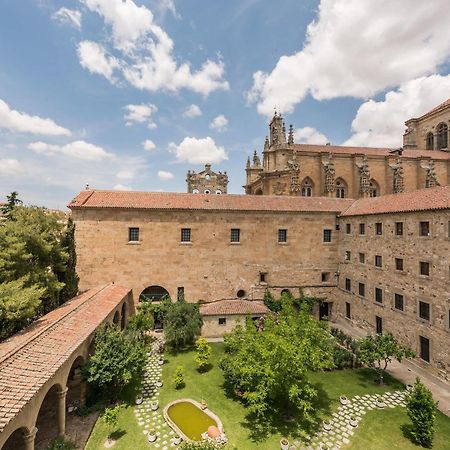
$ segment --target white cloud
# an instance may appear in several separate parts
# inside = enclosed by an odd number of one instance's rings
[[[223,147],[217,146],[213,139],[209,137],[198,139],[194,137],[185,137],[181,143],[177,145],[173,142],[169,144],[169,148],[172,153],[176,155],[177,160],[181,162],[187,162],[193,164],[204,164],[208,163],[212,164],[221,162],[228,159],[228,157]]]
[[[92,73],[102,75],[112,83],[114,84],[116,81],[113,75],[114,71],[120,67],[119,61],[113,56],[108,55],[106,49],[101,45],[92,41],[83,41],[78,44],[77,51],[80,63],[87,70]]]
[[[305,46],[302,50],[293,55],[281,57],[270,74],[260,71],[253,74],[253,86],[247,97],[250,102],[258,102],[258,112],[269,116],[273,114],[273,107],[277,106],[283,113],[290,112],[308,93],[318,100],[347,96],[366,98],[384,90],[415,78],[429,74],[448,59],[450,52],[450,11],[447,0],[436,0],[432,2],[425,2],[406,0],[321,0],[318,18],[308,26]]]
[[[198,105],[194,104],[191,104],[190,106],[186,108],[183,112],[183,117],[188,118],[193,118],[198,117],[202,115],[202,112]]]
[[[107,152],[102,148],[93,144],[91,144],[82,140],[77,140],[63,146],[45,143],[40,141],[31,143],[28,146],[29,149],[38,154],[50,156],[61,154],[75,158],[90,161],[100,161],[109,158],[114,158],[113,154]]]
[[[321,133],[313,127],[306,127],[295,130],[294,135],[294,139],[296,143],[315,144],[320,145],[324,145],[329,141],[325,135]]]
[[[113,190],[126,191],[130,191],[133,189],[130,187],[125,185],[118,183],[120,184],[116,184],[113,188]]]
[[[420,116],[427,112],[437,105],[448,99],[450,90],[450,76],[433,75],[428,77],[422,77],[402,84],[397,91],[389,91],[381,101],[368,100],[360,106],[352,123],[352,130],[354,134],[343,145],[362,146],[397,147],[402,146],[402,136],[405,129],[404,123],[407,119]]]
[[[0,127],[15,132],[22,132],[40,135],[55,136],[68,136],[72,134],[69,130],[58,125],[52,120],[48,118],[42,118],[37,116],[33,116],[11,109],[7,103],[0,99]]]
[[[0,159],[0,175],[9,176],[16,175],[21,173],[24,172],[24,169],[18,160],[14,159]]]
[[[129,104],[124,108],[127,112],[124,117],[126,121],[126,125],[128,126],[132,125],[133,122],[138,123],[147,123],[147,128],[153,129],[157,127],[156,123],[152,120],[152,114],[158,111],[158,108],[153,104],[143,104],[137,105]]]
[[[81,29],[81,20],[82,16],[81,12],[77,10],[73,10],[65,7],[62,7],[52,15],[52,19],[62,24],[67,24],[72,26],[78,29]]]
[[[166,181],[170,180],[174,178],[174,175],[170,172],[161,170],[159,171],[158,172],[158,176],[160,180]]]
[[[228,123],[228,121],[226,117],[222,114],[214,118],[210,124],[209,125],[210,128],[220,132],[226,131]]]
[[[116,175],[117,178],[122,180],[126,180],[133,179],[134,177],[134,172],[130,170],[120,170]]]
[[[144,149],[148,151],[152,151],[157,148],[156,147],[156,146],[152,140],[148,139],[146,139],[142,144]]]
[[[98,13],[104,20],[111,30],[112,48],[120,55],[118,60],[108,56],[106,50],[97,43],[97,48],[89,48],[78,52],[81,64],[93,73],[97,73],[106,77],[109,81],[114,82],[112,75],[113,69],[120,68],[123,76],[131,85],[141,90],[147,90],[153,92],[161,90],[176,92],[180,89],[188,89],[206,96],[217,89],[228,90],[230,85],[224,79],[224,63],[220,60],[216,61],[206,60],[198,71],[192,71],[190,62],[178,63],[173,54],[174,43],[165,31],[155,23],[153,13],[144,5],[138,6],[133,0],[82,0],[90,11]],[[103,69],[96,70],[95,60],[99,61]]]

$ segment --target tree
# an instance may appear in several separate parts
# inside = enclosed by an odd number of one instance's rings
[[[433,399],[431,392],[417,377],[413,388],[407,396],[406,401],[407,413],[413,424],[413,428],[411,432],[415,440],[418,444],[428,448],[432,447],[435,428],[435,423],[437,404]]]
[[[133,379],[144,371],[146,360],[146,351],[145,342],[141,340],[134,333],[122,332],[117,326],[106,325],[98,330],[96,334],[94,343],[95,347],[94,353],[84,366],[83,371],[84,376],[88,383],[93,385],[103,391],[112,393],[117,396],[123,388],[129,384]]]
[[[178,302],[172,303],[167,307],[164,323],[164,331],[167,344],[174,348],[180,348],[194,343],[196,337],[201,334],[202,320],[198,305],[185,302]]]
[[[177,366],[175,372],[173,376],[173,381],[176,389],[179,389],[185,386],[184,378],[184,368],[181,366]]]
[[[194,358],[200,372],[204,372],[209,366],[210,358],[212,353],[212,349],[208,342],[205,338],[199,338],[196,342],[196,354],[195,358]]]
[[[226,337],[228,354],[221,360],[220,365],[227,384],[247,405],[250,411],[262,416],[267,413],[281,410],[285,413],[290,414],[295,411],[300,413],[306,421],[313,421],[315,415],[313,402],[318,393],[308,380],[308,371],[333,367],[332,339],[325,324],[314,319],[305,306],[297,314],[292,303],[285,302],[280,314],[267,314],[263,330],[257,330],[252,321],[248,319],[246,328],[238,327],[236,331],[232,331],[230,335],[237,334],[237,339]]]
[[[127,329],[130,332],[136,333],[138,335],[139,339],[148,340],[147,332],[154,328],[154,319],[152,306],[149,302],[145,302],[138,305],[138,310],[136,314],[132,316],[128,322]]]
[[[114,407],[106,408],[104,411],[102,418],[104,423],[105,423],[109,431],[108,439],[111,439],[111,436],[113,432],[117,426],[118,422],[118,417],[121,409],[121,405],[117,405]]]
[[[7,200],[6,204],[1,207],[0,209],[4,215],[8,218],[10,214],[10,213],[16,206],[20,206],[24,203],[18,198],[18,191],[14,191],[10,193],[12,194],[7,195]]]
[[[400,344],[391,333],[389,333],[384,335],[378,334],[367,336],[359,341],[360,360],[368,366],[373,368],[378,372],[380,384],[383,384],[383,375],[389,363],[394,359],[401,362],[403,358],[412,358],[416,355],[410,347]]]

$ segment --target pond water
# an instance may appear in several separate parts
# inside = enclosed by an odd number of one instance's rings
[[[198,441],[201,440],[201,434],[207,431],[210,425],[217,426],[216,421],[191,402],[180,402],[170,406],[167,411],[170,418],[177,426],[189,439]]]

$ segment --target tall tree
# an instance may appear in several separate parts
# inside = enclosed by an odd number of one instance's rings
[[[19,206],[23,204],[23,202],[18,198],[18,194],[19,195],[17,191],[14,191],[10,193],[12,194],[7,195],[7,201],[5,205],[4,205],[0,208],[3,214],[8,217],[11,211],[17,206]]]

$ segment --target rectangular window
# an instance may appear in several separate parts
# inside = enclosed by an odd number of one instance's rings
[[[419,317],[422,319],[429,321],[430,319],[430,304],[426,302],[420,301],[419,302]]]
[[[365,264],[365,253],[359,253],[359,261],[361,264]]]
[[[177,301],[183,301],[185,300],[184,293],[184,287],[178,287],[177,290]]]
[[[260,272],[259,276],[260,282],[261,283],[266,283],[267,281],[267,273],[265,272]]]
[[[279,229],[278,232],[278,242],[281,243],[286,243],[287,241],[287,229]]]
[[[348,278],[346,278],[345,281],[345,290],[349,292],[351,291],[351,280]]]
[[[345,251],[345,261],[351,261],[351,251]]]
[[[382,318],[378,316],[376,316],[376,333],[381,335],[383,333],[383,329]]]
[[[430,265],[428,262],[424,262],[422,261],[419,263],[420,267],[420,275],[429,276],[430,274]]]
[[[346,317],[347,319],[351,319],[351,306],[349,302],[346,302]]]
[[[426,362],[430,362],[430,343],[429,339],[422,336],[420,336],[420,358]]]
[[[404,269],[404,260],[401,258],[395,258],[395,266],[396,270],[401,271],[405,270]]]
[[[330,274],[331,276],[330,272],[322,272],[321,277],[322,282],[328,282],[330,279]]]
[[[375,223],[375,231],[376,235],[381,235],[383,234],[383,230],[382,223]]]
[[[358,288],[358,292],[360,296],[365,297],[365,284],[360,282],[359,281]]]
[[[328,229],[324,229],[326,230],[323,230],[323,242],[327,243],[331,242],[331,240],[332,230]]]
[[[378,303],[382,303],[383,301],[383,290],[380,288],[375,288],[375,301]]]
[[[230,237],[230,241],[235,243],[239,243],[240,241],[240,229],[232,228],[231,230]]]
[[[378,267],[382,267],[382,256],[380,255],[376,255],[375,258],[375,266]]]
[[[419,232],[420,236],[430,236],[430,223],[427,221],[421,221],[419,225]]]
[[[404,296],[396,293],[394,296],[394,308],[401,311],[404,311]]]
[[[191,242],[191,229],[189,228],[182,228],[181,231],[181,242]]]
[[[402,236],[403,234],[403,222],[396,222],[395,225],[395,234],[398,236]]]
[[[221,325],[226,325],[226,318],[218,318],[218,324]]]
[[[360,223],[359,226],[359,234],[361,235],[365,235],[365,223]]]
[[[138,242],[139,240],[139,228],[135,227],[131,227],[130,229],[129,227],[129,242]]]
[[[346,234],[351,234],[351,225],[352,224],[348,223],[346,225]]]
[[[450,220],[448,223],[448,238],[450,238]]]

